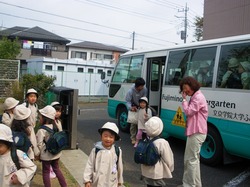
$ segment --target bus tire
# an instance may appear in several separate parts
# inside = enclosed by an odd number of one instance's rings
[[[130,124],[128,123],[127,122],[128,113],[126,108],[122,107],[123,108],[119,108],[118,111],[117,116],[118,122],[118,126],[121,131],[126,132],[130,132]]]
[[[208,133],[205,141],[202,145],[200,153],[201,158],[201,162],[207,165],[214,166],[216,166],[222,163],[223,155],[223,145],[221,137],[219,133],[215,128],[208,126]]]

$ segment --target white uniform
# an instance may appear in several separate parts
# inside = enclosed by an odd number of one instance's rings
[[[47,130],[43,129],[39,129],[37,132],[36,136],[37,140],[37,145],[40,151],[40,159],[45,161],[54,160],[60,158],[61,154],[61,152],[55,155],[52,154],[47,151],[45,151],[46,147],[45,142],[44,144],[44,139],[47,142],[50,136],[50,134]],[[51,124],[46,124],[45,126],[49,127],[49,128],[53,129],[53,125]],[[58,129],[62,129],[62,127],[58,127]],[[56,125],[60,126],[60,124],[58,124]]]
[[[25,187],[29,187],[30,180],[31,180],[34,175],[37,168],[37,167],[28,157],[25,153],[19,150],[17,150],[17,156],[18,156],[21,169],[17,170],[16,166],[11,157],[11,152],[9,151],[3,155],[0,155],[0,186],[3,187],[21,187],[19,186]],[[11,178],[13,174],[16,174],[19,182],[22,184],[20,185],[11,185],[10,182]]]
[[[8,113],[4,112],[2,116],[2,123],[10,127],[11,127],[12,122],[14,118],[14,115],[12,113]]]
[[[28,108],[31,110],[31,114],[27,120],[28,123],[34,127],[36,126],[36,122],[38,117],[38,108],[37,104],[28,104]],[[25,101],[22,105],[26,106],[27,108],[27,104]]]
[[[83,183],[92,182],[91,186],[94,187],[117,187],[118,183],[123,184],[123,169],[122,156],[122,152],[120,148],[119,160],[117,156],[115,150],[114,145],[112,146],[110,150],[106,149],[103,147],[101,142],[98,142],[95,147],[95,148],[93,148],[89,156],[87,164],[84,171],[83,178]],[[100,149],[96,155],[96,152],[95,152],[96,147]],[[118,160],[118,164],[117,162],[117,158]]]

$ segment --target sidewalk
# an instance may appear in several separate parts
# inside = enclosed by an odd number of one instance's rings
[[[76,150],[63,150],[61,155],[60,160],[64,165],[70,173],[73,176],[80,186],[83,186],[83,175],[84,169],[86,165],[88,157],[83,151],[79,149],[74,149]]]

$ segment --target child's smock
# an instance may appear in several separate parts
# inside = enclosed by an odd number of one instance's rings
[[[159,138],[153,142],[156,147],[158,151],[158,152],[161,156],[160,160],[153,166],[148,166],[141,164],[141,166],[142,176],[152,179],[161,179],[172,178],[172,173],[174,169],[174,160],[173,153],[168,142],[164,139],[163,138]]]
[[[139,109],[138,114],[138,129],[140,129],[144,130],[145,128],[145,123],[151,116],[152,118],[152,112],[150,108],[147,109],[147,113],[148,117],[145,117],[146,111],[145,107],[144,109]]]
[[[2,116],[2,123],[10,127],[11,127],[12,122],[14,118],[14,117],[13,113],[10,113],[4,112]]]
[[[0,155],[0,186],[3,187],[29,187],[29,185],[30,181],[35,173],[37,167],[28,157],[25,153],[19,150],[17,150],[17,156],[18,156],[21,169],[17,170],[16,166],[11,157],[11,152],[9,151],[5,154],[4,155]],[[10,181],[13,174],[16,174],[19,182],[22,183],[19,185],[10,185]]]
[[[38,108],[37,104],[29,104],[31,103],[27,104],[25,101],[23,104],[24,106],[29,108],[31,110],[31,114],[27,120],[28,123],[34,127],[36,126],[36,122],[38,117]]]
[[[83,182],[85,183],[90,182],[92,183],[92,187],[105,187],[103,186],[112,187],[117,187],[119,183],[123,184],[123,171],[122,156],[122,152],[120,148],[119,160],[117,156],[114,145],[113,144],[110,150],[109,150],[102,146],[102,142],[97,142],[97,143],[90,153],[87,164],[84,171],[83,178]],[[96,155],[96,148],[100,149]],[[117,159],[118,159],[118,163],[117,164]]]
[[[44,143],[44,139],[46,143],[47,142],[50,136],[50,134],[47,130],[43,129],[40,128],[37,133],[36,136],[37,140],[37,144],[40,151],[40,159],[46,161],[54,160],[60,158],[61,154],[61,152],[55,155],[52,154],[47,151],[46,150],[46,144]],[[53,129],[53,125],[51,124],[47,124],[44,126],[50,127],[48,128]]]

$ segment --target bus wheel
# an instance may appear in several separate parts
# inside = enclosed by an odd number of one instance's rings
[[[118,111],[118,125],[121,131],[126,132],[130,132],[130,125],[131,124],[127,123],[127,116],[128,118],[127,110],[124,108],[120,108]]]
[[[222,140],[217,130],[212,127],[208,127],[208,132],[207,137],[201,148],[200,154],[201,156],[201,162],[208,165],[213,166],[214,166],[218,165],[222,163],[223,153],[223,147]]]

